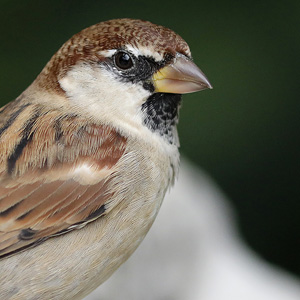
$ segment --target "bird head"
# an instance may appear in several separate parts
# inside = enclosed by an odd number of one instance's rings
[[[146,21],[127,19],[118,19],[100,23],[83,30],[66,42],[51,59],[35,82],[44,91],[58,94],[67,100],[69,109],[78,111],[99,122],[108,123],[126,134],[142,134],[148,131],[157,133],[170,143],[174,143],[174,136],[178,115],[178,109],[182,94],[198,91],[212,87],[202,71],[192,62],[190,50],[186,42],[178,35],[171,30]]]

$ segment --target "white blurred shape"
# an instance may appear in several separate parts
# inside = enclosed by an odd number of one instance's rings
[[[109,280],[84,299],[87,300],[212,300],[300,300],[300,287],[298,279],[268,264],[260,259],[243,244],[235,231],[232,212],[224,196],[220,192],[215,184],[204,174],[190,165],[187,161],[183,160],[181,164],[180,176],[174,187],[165,199],[158,217],[150,231],[141,245],[133,255]]]

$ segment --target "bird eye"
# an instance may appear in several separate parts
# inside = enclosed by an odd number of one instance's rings
[[[127,52],[121,51],[114,56],[115,65],[120,69],[125,70],[130,69],[133,65],[133,61],[131,57]]]

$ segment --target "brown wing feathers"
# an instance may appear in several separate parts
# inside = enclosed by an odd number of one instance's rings
[[[113,168],[125,151],[126,139],[109,127],[89,123],[77,116],[60,113],[54,110],[48,111],[40,106],[28,104],[14,106],[14,101],[8,108],[4,107],[0,112],[0,257],[12,254],[34,243],[38,243],[51,236],[64,233],[77,227],[73,225],[87,223],[102,215],[105,211],[105,202],[112,196],[106,192],[110,176],[113,172]],[[78,176],[76,172],[87,167],[91,175],[83,175]],[[90,182],[88,176],[92,178]]]

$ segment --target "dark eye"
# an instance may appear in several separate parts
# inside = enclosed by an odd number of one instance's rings
[[[124,70],[130,69],[133,65],[133,61],[131,57],[128,53],[123,51],[119,51],[114,57],[115,64],[119,69]]]

